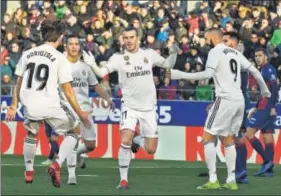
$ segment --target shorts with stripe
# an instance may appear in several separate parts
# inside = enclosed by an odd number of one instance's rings
[[[213,135],[225,136],[236,135],[237,135],[240,129],[243,120],[245,104],[243,98],[234,100],[225,99],[218,96],[216,100],[209,111],[207,119],[205,125],[204,130],[209,133]]]
[[[74,129],[79,123],[79,121],[76,115],[69,106],[63,102],[61,102],[61,107],[44,109],[44,108],[41,109],[40,116],[32,117],[34,116],[30,115],[24,120],[24,127],[29,131],[34,134],[37,134],[43,121],[45,121],[56,133],[61,135],[69,131]],[[40,110],[40,108],[37,109]]]

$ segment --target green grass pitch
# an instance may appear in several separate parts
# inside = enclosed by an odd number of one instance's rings
[[[65,166],[62,170],[62,188],[55,188],[51,185],[49,177],[46,173],[46,167],[37,165],[46,158],[42,157],[36,157],[35,164],[35,168],[36,172],[33,184],[25,184],[23,172],[24,173],[23,156],[1,155],[1,181],[2,185],[1,191],[2,195],[281,195],[281,165],[276,165],[274,171],[276,177],[270,178],[249,176],[250,185],[240,185],[238,191],[216,190],[218,191],[197,191],[196,187],[204,183],[206,179],[197,177],[198,173],[206,171],[205,163],[199,162],[194,163],[179,161],[162,161],[140,160],[132,160],[129,175],[130,189],[126,190],[115,190],[119,180],[119,172],[117,166],[117,160],[109,159],[86,159],[87,169],[77,169],[77,175],[78,185],[74,186],[70,186],[66,185],[67,177],[67,171]],[[222,163],[218,163],[218,171],[220,182],[223,183],[226,175],[225,165]],[[255,172],[259,169],[258,165],[248,164],[248,173],[251,174]]]

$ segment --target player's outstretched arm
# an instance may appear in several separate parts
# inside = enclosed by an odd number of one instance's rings
[[[109,70],[105,67],[99,68],[101,67],[98,67],[96,63],[95,58],[90,51],[89,53],[85,51],[83,51],[83,58],[85,63],[91,66],[91,68],[96,75],[101,78],[102,78],[107,75],[109,74]]]
[[[197,80],[210,79],[215,74],[215,70],[207,67],[205,71],[201,72],[192,73],[188,73],[181,71],[173,69],[171,69],[171,79],[174,80],[178,80],[182,79],[189,80]]]
[[[19,94],[21,87],[23,78],[20,76],[18,76],[16,85],[15,86],[12,98],[12,102],[8,109],[5,119],[6,121],[10,121],[15,119],[15,118],[17,107],[19,100]]]
[[[269,97],[267,98],[271,97],[271,94],[263,78],[258,69],[253,66],[250,66],[248,70],[249,70],[249,71],[253,76],[256,80],[259,86],[261,91],[261,95],[264,97]]]
[[[72,88],[71,84],[68,82],[66,83],[62,83],[60,86],[64,93],[67,100],[70,104],[83,123],[88,127],[91,127],[91,123],[89,122],[88,117],[89,113],[87,112],[82,111],[77,101],[75,93]]]
[[[153,53],[152,53],[154,61],[153,65],[156,66],[167,69],[170,69],[174,67],[176,62],[177,56],[177,54],[179,50],[179,49],[174,43],[169,49],[169,55],[166,59],[164,58],[155,51],[153,49]]]
[[[96,84],[94,88],[95,90],[95,91],[99,96],[100,97],[105,100],[107,101],[110,106],[111,109],[114,109],[114,104],[111,99],[109,93],[105,90],[101,84],[97,84],[97,86]]]

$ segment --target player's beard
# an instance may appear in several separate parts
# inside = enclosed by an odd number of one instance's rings
[[[215,46],[215,45],[212,39],[211,39],[209,44],[207,45],[211,48],[214,48]]]

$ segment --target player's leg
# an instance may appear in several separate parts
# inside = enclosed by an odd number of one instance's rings
[[[212,106],[208,114],[208,115],[207,119],[205,123],[203,139],[205,158],[209,174],[209,181],[201,186],[198,186],[197,189],[201,190],[201,189],[205,190],[206,189],[219,189],[220,185],[218,181],[216,170],[216,152],[215,141],[217,140],[217,136],[220,129],[220,126],[219,121],[222,117],[219,112],[224,108],[224,106],[221,102],[221,98],[218,97],[215,102]]]
[[[260,141],[255,135],[256,131],[266,123],[267,119],[267,115],[265,111],[261,110],[258,109],[256,113],[249,119],[248,118],[247,126],[247,130],[245,134],[245,136],[248,140],[252,146],[256,151],[263,159],[263,161],[266,159],[265,154],[265,150]],[[261,175],[262,173],[262,169],[261,167],[260,171],[255,174],[256,175]]]
[[[142,136],[136,136],[142,138],[138,141],[136,141],[136,137],[134,138],[134,142],[136,142],[149,154],[155,154],[157,149],[158,143],[158,136],[156,114],[155,110],[150,110],[152,111],[140,112],[139,111],[140,119],[139,117],[140,128],[143,134]]]
[[[90,152],[94,150],[96,146],[96,136],[95,125],[93,121],[91,114],[89,117],[89,121],[91,122],[91,128],[89,128],[85,127],[82,123],[80,126],[81,132],[81,136],[84,141],[84,143],[80,145],[77,142],[77,148],[75,148],[70,157],[67,158],[68,172],[69,173],[68,180],[68,184],[71,185],[75,185],[77,184],[75,172],[77,163],[81,168],[85,168],[85,164],[84,159],[81,155],[85,153],[86,153]]]
[[[96,134],[95,125],[92,117],[90,114],[89,118],[89,122],[90,120],[92,126],[91,127],[90,129],[87,128],[83,125],[81,125],[81,134],[82,138],[84,141],[84,143],[80,145],[78,145],[77,154],[77,161],[78,167],[85,169],[86,165],[82,156],[81,156],[82,154],[92,152],[96,147]]]
[[[32,183],[33,181],[33,176],[35,172],[34,169],[34,160],[36,153],[36,141],[38,132],[40,128],[40,122],[33,121],[26,119],[25,118],[24,124],[24,128],[27,130],[27,134],[24,141],[23,151],[25,167],[25,179],[26,183]]]
[[[134,134],[135,127],[137,123],[137,116],[136,111],[130,109],[124,108],[122,110],[122,115],[120,123],[121,140],[121,144],[119,149],[118,158],[119,166],[120,178],[120,182],[117,188],[127,189],[128,187],[128,171],[132,156],[131,151],[132,142]]]
[[[55,155],[57,155],[59,151],[59,146],[57,141],[58,137],[54,130],[52,128],[49,124],[45,122],[45,132],[47,137],[49,141],[50,147],[50,153],[48,159],[42,162],[41,164],[44,165],[49,165],[53,162]]]
[[[242,129],[241,128],[237,137],[235,137],[236,153],[237,153],[236,160],[236,181],[237,183],[248,184],[247,169],[246,170],[247,160],[247,150],[245,140],[243,137],[243,133],[246,132]]]
[[[55,187],[60,187],[61,183],[60,176],[60,169],[62,165],[66,158],[70,156],[74,148],[76,147],[79,140],[80,131],[79,122],[76,117],[75,115],[67,106],[63,105],[63,109],[59,108],[56,109],[55,118],[53,117],[46,120],[54,129],[59,134],[65,134],[65,137],[62,142],[60,146],[59,152],[57,158],[56,156],[56,161],[49,166],[47,171],[50,176],[51,176],[52,182]]]
[[[269,176],[269,177],[273,176],[273,169],[274,165],[273,161],[274,155],[274,139],[273,134],[275,133],[274,126],[274,117],[271,117],[264,126],[261,131],[262,133],[263,139],[265,146],[265,158],[264,163],[262,169],[263,169],[262,173],[263,172],[265,176]]]

